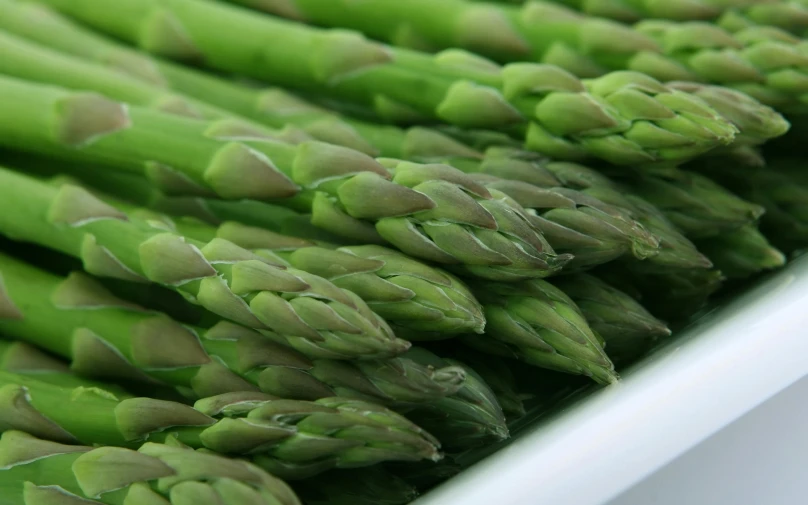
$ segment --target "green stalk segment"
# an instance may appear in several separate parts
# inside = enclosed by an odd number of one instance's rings
[[[725,232],[715,236],[697,241],[698,246],[713,262],[718,269],[729,278],[746,278],[764,271],[783,267],[786,263],[786,256],[779,250],[770,244],[768,240],[758,229],[756,225],[746,225],[734,230]]]
[[[196,119],[220,120],[229,119],[234,121],[233,130],[239,128],[245,132],[280,141],[298,142],[309,138],[303,131],[290,128],[283,131],[273,130],[258,122],[242,117],[235,113],[174,92],[165,87],[126,74],[114,68],[94,64],[81,58],[55,51],[9,32],[0,31],[0,50],[4,57],[0,63],[0,73],[21,79],[78,90],[94,91],[117,101],[153,109],[163,112]],[[33,5],[25,3],[12,3],[10,10],[20,9]],[[0,6],[5,8],[5,2],[0,2]]]
[[[624,62],[634,53],[640,51],[660,52],[657,44],[651,39],[615,22],[604,20],[586,19],[556,5],[530,2],[521,7],[460,0],[415,0],[391,4],[383,0],[372,0],[359,3],[342,0],[288,0],[282,1],[230,0],[235,3],[281,16],[298,18],[313,24],[354,29],[372,38],[400,46],[429,52],[458,46],[499,61],[532,61],[561,66],[582,77],[595,77]],[[293,11],[283,7],[292,5]]]
[[[802,159],[785,157],[769,159],[764,167],[745,167],[741,170],[733,163],[710,163],[703,166],[699,164],[698,169],[743,198],[763,206],[766,210],[760,221],[761,229],[772,243],[788,252],[808,247],[808,178],[805,174],[805,167]]]
[[[312,340],[312,346],[340,349],[349,357],[386,357],[395,355],[409,348],[409,343],[395,337],[389,327],[354,294],[340,289],[324,279],[308,273],[275,265],[229,242],[219,239],[206,243],[188,240],[178,235],[131,222],[125,214],[101,201],[77,186],[65,185],[58,188],[5,169],[0,169],[3,190],[0,232],[12,238],[36,243],[81,259],[86,271],[95,275],[139,282],[153,282],[178,291],[188,299],[223,317],[251,327],[274,332],[289,340]]]
[[[487,322],[485,338],[474,336],[465,337],[464,342],[481,351],[505,357],[520,359],[532,365],[568,373],[585,375],[602,384],[609,384],[619,380],[612,363],[604,351],[598,337],[590,328],[580,310],[565,293],[545,281],[535,280],[516,284],[482,282],[471,286],[475,293],[484,304]]]
[[[370,155],[410,159],[425,162],[447,162],[456,157],[481,168],[472,171],[501,175],[497,170],[519,170],[518,166],[485,160],[482,153],[433,129],[417,126],[405,130],[389,126],[383,126],[337,115],[278,88],[256,89],[162,60],[150,58],[146,55],[89,30],[40,4],[1,0],[5,16],[0,21],[1,28],[56,50],[88,60],[155,87],[173,90],[274,127],[294,125],[317,139],[355,149]],[[676,83],[676,88],[695,93],[740,128],[743,143],[758,143],[781,134],[788,125],[782,117],[744,94],[713,86]],[[513,140],[504,135],[496,143],[511,144]]]
[[[747,19],[755,19],[764,24],[766,19],[774,20],[787,5],[797,5],[800,0],[792,2],[773,0],[601,0],[553,0],[554,2],[568,6],[592,16],[608,18],[624,22],[634,22],[643,19],[667,19],[683,21],[692,20],[712,20],[732,14],[742,16]],[[526,0],[502,0],[511,3],[522,3]]]
[[[727,231],[735,230],[747,224],[753,223],[764,214],[765,210],[762,206],[741,199],[710,179],[700,174],[681,170],[668,170],[657,175],[644,175],[628,182],[632,190],[647,200],[652,202],[665,213],[666,217],[689,237],[694,239],[711,237]]]
[[[664,160],[675,161],[687,159],[732,141],[737,130],[703,102],[690,95],[667,88],[652,78],[631,72],[614,73],[584,84],[562,69],[548,65],[521,63],[501,67],[468,53],[450,51],[434,56],[412,51],[383,47],[351,32],[319,30],[204,0],[124,0],[113,6],[101,0],[47,0],[47,4],[98,29],[128,41],[158,55],[188,61],[203,61],[216,69],[238,73],[369,107],[385,119],[400,122],[430,118],[469,128],[516,129],[528,148],[567,160],[594,156],[619,164],[638,164]]]
[[[504,63],[526,61],[556,65],[580,77],[597,77],[610,71],[629,70],[644,73],[663,82],[675,80],[710,82],[737,88],[772,106],[801,112],[804,108],[801,97],[808,91],[808,59],[799,53],[798,40],[786,32],[770,27],[744,27],[730,33],[712,24],[699,22],[683,23],[648,20],[631,27],[596,17],[586,16],[550,2],[530,1],[520,7],[464,0],[412,0],[391,5],[384,0],[369,0],[358,3],[345,0],[290,0],[279,3],[294,6],[300,18],[318,25],[349,28],[393,44],[428,51],[462,48]],[[280,15],[276,1],[230,0]]]
[[[104,389],[68,388],[51,385],[22,375],[0,372],[0,400],[6,405],[0,418],[5,429],[27,429],[32,435],[60,442],[135,447],[147,441],[162,442],[173,435],[185,445],[231,455],[250,455],[258,465],[283,478],[302,478],[336,467],[363,467],[390,460],[411,461],[440,459],[437,440],[403,417],[384,408],[365,402],[334,397],[311,402],[281,399],[261,393],[236,392],[198,400],[193,408],[179,403],[140,397],[120,400]]]
[[[47,273],[6,256],[0,255],[0,270],[3,280],[0,298],[0,331],[69,359],[72,371],[93,378],[169,384],[196,398],[241,391],[258,391],[290,399],[314,400],[326,397],[339,396],[390,404],[431,401],[456,392],[462,385],[465,372],[455,367],[429,368],[402,357],[381,361],[357,361],[351,363],[316,357],[343,355],[311,346],[298,346],[314,359],[274,341],[278,337],[267,332],[263,335],[223,320],[209,329],[183,326],[164,315],[146,310],[115,297],[88,276],[76,273],[64,278]]]
[[[569,163],[543,163],[538,165],[552,173],[564,186],[576,189],[626,211],[652,234],[660,239],[660,248],[659,253],[642,262],[632,262],[632,265],[642,265],[645,270],[692,269],[709,268],[713,265],[656,206],[630,192],[628,188],[621,186],[602,174],[590,168],[581,165]]]
[[[20,431],[4,431],[0,440],[0,489],[0,505],[87,505],[96,504],[119,505],[183,505],[191,503],[201,505],[300,505],[300,500],[285,483],[254,465],[244,461],[191,450],[176,444],[144,443],[137,451],[119,447],[93,447],[64,444],[38,438]]]
[[[449,354],[460,362],[472,367],[490,388],[496,396],[497,400],[509,422],[522,417],[526,414],[525,407],[523,400],[530,398],[530,394],[520,391],[519,384],[511,368],[513,361],[476,351],[468,346],[454,348]]]
[[[455,394],[430,403],[419,404],[406,412],[407,417],[426,429],[438,438],[447,451],[460,451],[482,446],[506,439],[510,436],[507,426],[505,416],[495,394],[484,380],[467,365],[453,359],[443,359],[422,348],[412,348],[405,356],[424,366],[439,368],[449,366],[457,366],[466,371],[466,380],[460,390]]]
[[[390,249],[374,245],[336,247],[278,234],[268,230],[230,221],[214,227],[192,218],[172,219],[165,215],[156,215],[157,223],[190,238],[207,242],[218,238],[225,239],[272,261],[322,276],[341,288],[351,290],[366,302],[368,306],[390,323],[398,334],[414,339],[434,338],[440,339],[467,332],[482,333],[485,321],[481,306],[461,279]],[[151,212],[140,209],[146,216]]]
[[[604,340],[604,347],[611,359],[617,364],[622,366],[630,363],[646,353],[658,339],[669,336],[671,332],[665,324],[652,315],[636,300],[625,293],[591,275],[581,274],[572,276],[559,278],[556,285],[574,301],[594,332]]]
[[[545,276],[556,272],[571,258],[567,255],[556,255],[541,234],[530,225],[523,209],[500,193],[490,191],[456,169],[445,165],[423,165],[389,159],[383,161],[388,168],[366,155],[342,147],[311,141],[296,146],[264,141],[227,143],[216,141],[222,147],[208,171],[229,179],[236,177],[240,185],[253,186],[230,162],[230,154],[250,165],[269,166],[305,189],[296,200],[280,202],[311,209],[313,225],[365,242],[377,243],[385,239],[410,255],[449,265],[469,274],[498,279],[520,279]],[[0,90],[8,87],[12,96],[26,96],[18,105],[25,109],[26,117],[41,119],[22,125],[11,120],[17,115],[13,107],[0,111],[0,142],[9,147],[40,153],[53,128],[52,122],[78,102],[78,109],[67,115],[73,120],[55,122],[64,130],[63,134],[93,140],[79,150],[61,145],[56,156],[88,162],[110,162],[124,171],[139,155],[128,150],[138,148],[140,136],[151,138],[148,148],[160,148],[159,140],[150,137],[169,131],[159,129],[161,124],[183,126],[180,130],[171,132],[172,141],[193,143],[206,135],[183,131],[187,128],[216,128],[216,124],[194,121],[146,110],[137,109],[155,120],[157,130],[146,124],[129,123],[129,117],[137,108],[128,108],[95,95],[74,94],[8,79],[0,79]],[[84,103],[91,102],[91,113],[117,111],[122,114],[122,129],[98,139],[95,133],[83,131],[92,127]],[[105,122],[111,117],[105,113],[96,117]],[[54,100],[45,99],[54,94]]]
[[[31,376],[39,381],[66,387],[96,387],[105,388],[120,398],[124,398],[132,395],[123,388],[115,385],[79,377],[72,373],[68,364],[55,358],[36,347],[20,341],[10,341],[0,340],[0,371]]]

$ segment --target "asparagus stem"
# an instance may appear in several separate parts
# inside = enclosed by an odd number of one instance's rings
[[[130,380],[169,384],[198,397],[241,391],[258,391],[286,398],[309,400],[333,396],[341,396],[390,404],[404,404],[430,401],[456,392],[466,376],[463,370],[451,367],[433,369],[421,366],[406,357],[383,361],[359,361],[351,363],[319,358],[310,359],[302,353],[272,341],[271,334],[261,335],[246,328],[222,321],[207,329],[181,325],[162,314],[149,311],[113,296],[96,282],[82,274],[75,273],[64,279],[0,254],[0,264],[4,285],[0,306],[6,316],[0,323],[3,332],[69,359],[73,370],[81,374],[102,379]],[[313,347],[300,346],[303,352],[315,356],[325,353]]]
[[[260,393],[238,392],[200,399],[193,408],[179,403],[140,397],[120,400],[104,389],[68,388],[51,385],[22,375],[0,372],[0,394],[9,405],[3,416],[4,425],[12,429],[26,429],[33,435],[65,443],[96,444],[135,448],[145,441],[165,442],[169,437],[175,437],[186,445],[225,454],[250,455],[257,464],[284,478],[303,478],[330,468],[368,466],[389,460],[410,461],[440,458],[437,440],[403,417],[388,410],[366,402],[333,397],[312,402],[280,399]]]
[[[557,67],[521,63],[502,68],[466,54],[450,53],[434,57],[418,52],[387,48],[372,43],[352,33],[318,30],[261,16],[205,0],[149,1],[126,0],[112,11],[105,2],[69,2],[62,0],[50,0],[46,3],[97,28],[139,45],[142,49],[172,58],[196,60],[203,56],[206,63],[218,69],[241,73],[372,107],[388,119],[402,119],[401,110],[415,113],[466,127],[505,128],[518,124],[528,147],[557,157],[579,159],[586,156],[600,157],[619,164],[647,163],[652,161],[686,159],[732,141],[737,130],[703,102],[683,92],[670,90],[651,78],[633,73],[613,73],[585,85]],[[644,110],[638,117],[637,106]]]
[[[137,451],[116,447],[90,447],[64,444],[39,439],[21,431],[9,430],[0,437],[0,457],[4,463],[0,475],[0,485],[4,491],[0,501],[4,505],[53,505],[147,503],[181,505],[189,502],[204,505],[240,505],[246,503],[265,505],[299,505],[300,501],[285,483],[250,463],[186,449],[176,444],[145,443]]]
[[[142,226],[128,220],[125,214],[99,200],[82,188],[67,185],[57,188],[5,169],[0,169],[3,191],[2,201],[8,210],[0,218],[0,231],[16,239],[34,242],[82,259],[86,271],[97,275],[133,281],[158,283],[178,291],[194,302],[221,316],[254,328],[273,331],[288,340],[313,340],[313,345],[342,351],[346,357],[385,357],[397,354],[409,347],[408,343],[394,337],[390,328],[355,295],[311,274],[274,265],[222,239],[206,243],[192,241],[166,231]]]

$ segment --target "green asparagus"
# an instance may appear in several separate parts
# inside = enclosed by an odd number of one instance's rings
[[[803,248],[808,246],[808,178],[804,174],[804,168],[802,159],[785,157],[769,159],[764,167],[738,167],[736,163],[716,162],[698,164],[697,169],[702,171],[745,199],[763,206],[766,210],[760,221],[761,229],[772,243],[788,252]]]
[[[67,387],[102,387],[109,390],[119,397],[132,396],[125,389],[116,385],[108,384],[79,377],[70,372],[69,365],[51,356],[39,349],[23,342],[0,340],[0,371],[18,374],[29,375],[39,381]]]
[[[766,237],[753,225],[746,225],[734,230],[722,233],[716,236],[697,241],[698,248],[707,255],[718,269],[728,278],[746,278],[763,271],[779,268],[785,265],[786,257],[782,252],[770,244]]]
[[[765,12],[770,8],[781,4],[780,0],[633,0],[553,0],[559,3],[568,5],[592,15],[616,19],[627,22],[648,18],[684,20],[714,19],[724,13],[736,10],[743,12],[747,12],[759,10]]]
[[[74,89],[94,91],[121,102],[155,109],[167,113],[199,119],[230,119],[241,123],[240,128],[246,132],[268,138],[294,143],[311,138],[300,129],[290,128],[280,131],[273,130],[256,121],[241,117],[234,113],[179,94],[111,69],[89,63],[79,58],[57,52],[7,32],[0,31],[0,50],[4,56],[0,64],[0,73],[22,79]],[[0,7],[6,8],[6,2],[0,0]],[[12,8],[18,5],[11,1]],[[235,122],[234,130],[240,126]]]
[[[660,252],[641,263],[647,271],[655,268],[663,270],[672,269],[710,268],[712,265],[708,258],[699,252],[693,243],[680,232],[656,206],[631,193],[623,186],[592,169],[581,165],[569,163],[546,163],[542,166],[549,171],[565,186],[574,188],[598,198],[603,201],[627,211],[654,235],[660,238]]]
[[[628,182],[632,190],[647,200],[653,202],[665,215],[673,223],[689,237],[694,239],[714,236],[723,232],[735,230],[746,224],[753,223],[764,214],[765,210],[762,206],[741,199],[707,177],[697,173],[680,170],[668,170],[657,175],[642,175]]]
[[[466,373],[457,367],[428,368],[405,358],[377,361],[344,362],[325,359],[309,359],[302,353],[272,341],[271,335],[260,335],[246,328],[222,321],[208,329],[184,326],[162,314],[151,312],[113,296],[90,277],[75,273],[64,279],[0,254],[3,288],[0,292],[0,331],[69,359],[73,370],[82,375],[104,379],[145,381],[171,384],[195,398],[239,391],[258,391],[286,398],[308,400],[334,396],[340,396],[389,404],[431,401],[458,392]],[[310,354],[320,354],[319,349],[303,348]]]
[[[509,422],[525,415],[524,401],[531,394],[523,392],[528,388],[520,388],[510,367],[513,363],[506,359],[485,354],[466,346],[448,346],[441,346],[441,351],[472,367],[491,389],[495,394],[500,405]]]
[[[516,128],[527,147],[560,158],[599,157],[620,165],[687,159],[732,141],[737,130],[699,99],[683,92],[672,90],[649,77],[629,72],[610,74],[584,84],[558,67],[520,63],[501,68],[474,55],[452,51],[435,56],[381,46],[351,32],[318,30],[204,0],[125,0],[112,7],[101,0],[46,0],[49,5],[113,35],[121,37],[159,55],[193,61],[202,58],[206,64],[222,70],[242,73],[371,107],[385,119],[403,121],[426,117],[466,127],[495,128]]]
[[[451,359],[443,359],[422,348],[413,348],[405,355],[422,365],[438,368],[449,366],[459,366],[466,371],[466,380],[461,388],[456,394],[439,399],[433,402],[415,405],[413,409],[405,411],[407,417],[426,429],[440,440],[443,447],[448,451],[461,451],[506,439],[509,435],[505,416],[495,394],[480,376],[467,365]]]
[[[592,275],[580,274],[558,278],[556,285],[576,303],[592,329],[605,341],[604,347],[610,357],[617,365],[622,366],[630,363],[648,351],[659,338],[670,336],[671,332],[664,322],[657,319],[633,298]]]
[[[648,272],[639,267],[643,264],[633,264],[629,265],[616,265],[609,268],[596,270],[597,275],[615,287],[638,298],[644,307],[656,316],[668,321],[684,322],[704,307],[709,298],[722,286],[725,277],[719,270],[702,268],[657,270]]]
[[[65,185],[58,189],[36,180],[1,168],[2,203],[7,208],[0,219],[0,232],[19,240],[34,242],[82,259],[85,270],[93,274],[132,281],[151,281],[177,290],[189,299],[219,315],[251,327],[272,331],[289,340],[309,340],[312,346],[330,348],[347,353],[344,357],[385,357],[395,355],[407,349],[410,343],[396,338],[389,327],[354,294],[340,289],[324,279],[308,273],[275,265],[225,240],[216,240],[206,244],[188,240],[181,236],[128,221],[125,214],[99,200],[79,187]]]
[[[505,357],[517,358],[533,365],[569,373],[586,375],[600,383],[607,384],[616,382],[618,377],[614,370],[614,366],[602,348],[600,340],[592,331],[574,302],[558,288],[544,281],[534,280],[516,284],[485,282],[472,285],[474,292],[484,304],[487,322],[486,335],[463,337],[463,341],[482,351]]]
[[[180,403],[141,397],[119,399],[105,389],[61,387],[41,382],[29,376],[0,372],[0,397],[6,405],[0,418],[3,429],[25,429],[33,435],[64,443],[96,444],[134,448],[147,441],[165,442],[168,437],[175,436],[184,444],[197,448],[204,448],[221,454],[250,455],[255,463],[276,475],[289,479],[307,477],[331,468],[367,466],[390,460],[415,461],[422,459],[440,459],[437,440],[407,419],[384,408],[370,403],[336,397],[326,398],[312,402],[282,399],[261,393],[249,392],[228,393],[198,400],[193,408]]]
[[[11,430],[3,433],[0,439],[0,490],[0,505],[19,505],[162,504],[181,505],[192,503],[199,505],[299,505],[300,501],[286,484],[252,464],[171,445],[148,442],[137,450],[115,447],[93,447],[69,445],[38,439],[24,432]]]
[[[275,169],[273,161],[299,184],[313,188],[301,192],[287,204],[313,210],[312,222],[316,225],[365,242],[381,242],[383,237],[408,254],[446,264],[453,264],[466,273],[495,279],[510,278],[520,279],[548,275],[558,270],[571,258],[567,255],[556,255],[544,238],[528,222],[523,209],[500,193],[488,190],[459,171],[445,165],[424,165],[387,159],[387,168],[366,155],[345,148],[318,142],[305,142],[296,146],[271,142],[230,143],[214,142],[252,166],[256,160]],[[11,100],[18,92],[26,97],[19,104],[30,118],[36,109],[46,120],[32,122],[22,130],[19,122],[12,124],[13,110],[0,109],[0,132],[9,134],[0,138],[5,146],[41,153],[48,141],[51,122],[64,126],[68,132],[81,128],[80,136],[95,138],[90,145],[78,150],[64,145],[58,147],[58,155],[69,159],[76,156],[87,162],[111,161],[105,156],[126,156],[128,149],[138,147],[139,142],[127,136],[134,134],[150,138],[159,132],[146,124],[130,124],[124,129],[97,138],[85,115],[107,118],[99,112],[113,109],[126,115],[136,109],[97,96],[63,91],[0,78],[0,89],[7,88]],[[151,115],[155,123],[208,128],[206,123],[145,110],[139,111]],[[225,159],[219,158],[220,164],[211,165],[218,173],[237,178],[240,185],[252,185],[251,181],[242,178]],[[203,138],[199,133],[186,136],[170,129],[162,131],[178,143]],[[133,164],[131,159],[117,158],[113,161],[119,169]],[[75,112],[65,119],[55,112],[66,108]],[[150,148],[165,152],[160,144],[149,141]]]
[[[396,251],[375,245],[334,247],[328,244],[319,244],[228,220],[216,228],[194,218],[173,218],[141,209],[135,210],[125,209],[129,215],[150,219],[159,227],[165,227],[192,239],[208,242],[218,238],[225,239],[272,261],[322,276],[342,288],[350,290],[362,298],[368,306],[390,323],[398,335],[403,335],[412,340],[428,338],[440,339],[467,332],[482,333],[485,323],[482,307],[463,282],[452,275],[410,258]]]
[[[787,33],[770,27],[743,28],[732,34],[714,25],[703,23],[678,23],[670,21],[644,21],[630,28],[615,22],[585,16],[551,3],[532,1],[520,7],[459,0],[413,0],[391,4],[384,0],[367,0],[359,3],[342,0],[290,0],[283,3],[293,5],[305,20],[322,25],[350,28],[396,44],[431,50],[461,47],[506,63],[526,60],[559,66],[581,77],[596,77],[609,71],[630,70],[644,73],[662,81],[678,80],[711,82],[738,88],[769,105],[804,113],[801,96],[808,92],[808,56],[803,56],[798,47],[799,40]],[[263,4],[252,0],[231,0],[248,5]],[[263,2],[271,9],[272,2]]]

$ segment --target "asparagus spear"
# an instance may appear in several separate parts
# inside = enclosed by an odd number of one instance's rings
[[[761,229],[772,243],[788,252],[808,246],[808,177],[805,177],[803,163],[800,159],[785,157],[766,160],[765,167],[738,167],[736,163],[721,162],[697,164],[697,168],[749,201],[762,205],[766,210],[760,221]]]
[[[556,285],[576,303],[592,329],[605,341],[605,349],[612,360],[619,366],[623,366],[633,361],[649,350],[652,345],[660,338],[668,336],[672,333],[665,324],[653,316],[633,298],[627,294],[591,275],[581,274],[559,278]]]
[[[440,263],[451,264],[470,274],[499,279],[545,276],[558,270],[571,258],[567,255],[556,255],[544,239],[527,221],[524,211],[504,194],[486,189],[455,169],[442,165],[423,165],[386,159],[389,170],[366,155],[340,147],[316,142],[306,142],[296,146],[271,142],[227,143],[220,143],[224,153],[233,153],[248,164],[256,162],[274,167],[273,162],[298,183],[313,188],[301,192],[289,205],[300,205],[313,211],[312,222],[316,225],[363,241],[378,242],[384,237],[405,252]],[[118,169],[132,164],[130,148],[135,149],[140,143],[129,134],[144,140],[160,133],[171,133],[175,143],[205,138],[197,134],[183,135],[181,130],[207,124],[144,110],[155,122],[182,126],[179,130],[170,128],[153,130],[152,125],[128,123],[128,111],[136,109],[92,95],[76,94],[0,78],[0,88],[7,88],[12,99],[18,92],[26,97],[20,104],[30,118],[35,111],[44,116],[44,121],[32,121],[23,128],[20,123],[12,124],[13,110],[4,118],[0,115],[0,133],[6,132],[5,145],[41,153],[43,143],[53,142],[49,133],[53,121],[74,135],[94,140],[81,150],[57,144],[59,156],[92,162],[112,161]],[[88,116],[108,120],[108,110],[122,112],[127,127],[112,133],[94,127]],[[240,185],[252,185],[251,181],[232,171],[226,158],[211,166],[218,173],[237,178]],[[150,149],[161,149],[160,143],[150,142]],[[57,113],[64,110],[73,111],[66,116]]]
[[[734,11],[749,12],[758,9],[765,10],[767,6],[771,6],[777,2],[760,2],[756,0],[669,0],[665,1],[649,0],[553,0],[559,3],[565,4],[592,15],[616,19],[627,22],[648,18],[683,20],[706,20],[713,19],[726,12]]]
[[[230,221],[214,227],[194,218],[172,218],[167,215],[115,201],[114,205],[132,216],[143,219],[157,227],[165,228],[192,239],[207,242],[217,239],[225,239],[271,261],[319,275],[332,281],[336,286],[351,290],[366,302],[368,306],[390,323],[397,333],[416,339],[432,338],[440,339],[467,332],[482,333],[485,321],[481,306],[466,285],[454,276],[388,248],[373,245],[337,247],[326,243],[317,243]]]
[[[70,368],[66,363],[47,354],[41,350],[24,342],[0,340],[0,371],[18,374],[29,375],[39,381],[66,387],[101,387],[109,390],[119,397],[132,396],[124,388],[79,377],[70,372]]]
[[[381,153],[357,132],[350,124],[354,122],[361,131],[364,127],[373,133],[379,126],[359,121],[342,122],[334,116],[322,120],[318,117],[301,117],[300,100],[294,101],[293,97],[279,88],[258,89],[167,61],[150,57],[82,26],[41,4],[8,0],[0,0],[4,15],[0,22],[0,28],[41,45],[101,66],[140,83],[105,87],[102,92],[96,83],[87,84],[88,76],[81,76],[83,84],[120,100],[141,104],[142,95],[153,95],[146,103],[161,102],[158,96],[172,91],[198,100],[227,110],[235,114],[275,127],[283,127],[288,124],[295,124],[321,140],[346,146],[374,156],[408,157],[401,153]],[[448,144],[451,140],[440,141],[438,133],[424,134],[425,128],[413,128],[413,142],[424,143],[426,137],[433,138],[430,142]],[[118,93],[130,87],[141,91],[124,99]],[[60,74],[49,78],[61,79],[63,86],[70,87]],[[315,105],[306,105],[311,111],[315,110]]]
[[[286,398],[309,400],[334,396],[340,396],[391,404],[430,401],[456,392],[464,381],[465,371],[455,367],[429,368],[404,357],[385,361],[361,361],[350,363],[325,359],[309,359],[303,354],[245,328],[223,321],[208,329],[183,326],[162,314],[151,312],[115,297],[90,278],[78,273],[62,278],[0,254],[0,265],[4,286],[0,293],[0,327],[4,333],[70,359],[72,369],[80,374],[103,379],[146,381],[171,384],[198,398],[237,391],[258,391]],[[303,348],[311,355],[322,351]]]
[[[192,98],[187,97],[139,79],[133,78],[112,69],[92,64],[81,59],[52,50],[7,32],[0,31],[0,50],[4,56],[0,64],[0,73],[22,79],[74,89],[94,91],[121,102],[152,108],[162,112],[193,118],[215,120],[228,119],[236,121],[232,126],[262,137],[295,143],[311,138],[300,129],[290,128],[279,131],[271,129],[260,123],[240,116],[235,113]],[[9,7],[14,10],[19,4],[12,2]],[[6,2],[1,2],[0,7],[6,8]]]
[[[149,442],[141,446],[138,451],[116,447],[91,447],[63,444],[36,438],[24,432],[11,430],[3,433],[0,443],[0,459],[3,463],[0,473],[0,486],[4,491],[0,496],[0,503],[4,505],[34,505],[145,504],[243,505],[247,503],[273,505],[299,505],[300,501],[285,483],[247,462],[199,452],[176,446]]]
[[[418,126],[407,129],[379,125],[337,115],[278,88],[255,89],[165,61],[151,58],[80,26],[42,5],[0,0],[6,14],[0,22],[2,28],[57,50],[95,62],[151,85],[173,90],[275,127],[293,124],[320,140],[352,148],[372,155],[428,161],[448,162],[447,158],[462,158],[465,163],[476,162],[480,168],[472,171],[503,170],[510,166],[482,160],[483,154],[432,129]],[[691,83],[673,83],[677,88],[697,95],[735,124],[740,129],[740,137],[736,141],[759,143],[782,133],[788,125],[780,115],[744,94],[720,87]],[[514,141],[505,135],[498,135],[495,143],[509,145]],[[489,138],[492,132],[464,132],[479,141],[481,134]]]
[[[786,262],[786,256],[779,250],[770,244],[766,237],[753,225],[746,225],[734,230],[722,233],[716,236],[697,241],[698,246],[728,278],[745,278],[763,271],[774,269],[784,266]]]
[[[8,170],[0,169],[4,192],[2,202],[7,210],[0,219],[0,232],[16,239],[34,242],[82,259],[85,270],[94,274],[132,281],[151,281],[177,290],[189,299],[222,316],[255,328],[270,330],[289,340],[310,340],[312,346],[341,350],[348,357],[361,356],[370,357],[392,356],[405,350],[410,344],[395,337],[390,329],[356,295],[340,289],[323,279],[308,273],[276,266],[222,239],[207,244],[186,240],[181,236],[129,222],[126,215],[102,202],[81,188],[73,186],[54,187]]]
[[[644,271],[639,263],[629,265],[615,265],[610,268],[599,269],[595,271],[598,276],[617,288],[638,298],[649,311],[656,316],[668,321],[683,322],[698,312],[712,295],[720,288],[725,278],[719,270],[702,268]]]
[[[666,217],[690,238],[702,238],[714,236],[723,232],[735,230],[746,224],[753,223],[764,214],[765,210],[762,206],[741,199],[707,177],[697,173],[680,170],[668,170],[657,175],[642,175],[627,182],[632,190],[647,200],[652,202],[665,213]]]
[[[644,73],[662,81],[678,80],[711,82],[737,88],[770,105],[798,111],[804,110],[800,96],[808,91],[806,75],[808,60],[799,53],[798,40],[787,33],[768,27],[744,28],[732,34],[716,26],[704,23],[679,23],[668,21],[644,21],[631,28],[609,21],[585,16],[551,3],[532,1],[520,7],[462,0],[413,0],[390,5],[383,0],[369,0],[361,3],[325,0],[291,0],[285,4],[292,4],[305,19],[320,25],[350,28],[396,44],[432,49],[461,47],[504,62],[526,60],[557,65],[581,77],[593,77],[615,70],[631,70]],[[239,3],[255,6],[255,0],[234,0]],[[265,2],[271,11],[273,2]]]
[[[649,232],[660,238],[660,250],[658,254],[649,258],[641,263],[633,261],[634,265],[642,264],[646,272],[652,270],[709,268],[713,265],[704,255],[700,253],[692,242],[686,238],[656,206],[630,192],[625,186],[616,183],[602,174],[590,168],[570,163],[546,163],[542,166],[552,173],[563,185],[580,190],[610,204],[625,210],[646,227]]]
[[[453,349],[447,349],[448,346],[442,346],[441,350],[461,362],[473,367],[473,369],[488,385],[496,396],[497,400],[509,422],[522,417],[526,413],[523,400],[530,396],[518,387],[517,380],[510,367],[513,363],[502,358],[485,354],[468,347],[451,346]]]
[[[23,375],[0,372],[0,391],[8,406],[2,414],[3,425],[8,429],[26,429],[33,435],[65,443],[98,444],[125,447],[136,447],[145,441],[163,442],[170,436],[176,436],[183,444],[224,454],[250,455],[256,464],[283,478],[304,478],[331,468],[368,466],[389,460],[412,461],[440,458],[437,440],[403,417],[379,406],[365,402],[334,397],[311,402],[279,399],[262,393],[246,392],[229,393],[199,400],[193,408],[180,403],[142,397],[119,399],[104,389],[68,388],[51,385]]]
[[[342,31],[324,31],[284,22],[204,0],[154,1],[125,0],[113,10],[105,1],[76,3],[62,0],[47,0],[47,4],[104,31],[133,42],[150,52],[173,58],[204,61],[217,69],[242,73],[369,106],[389,120],[406,120],[424,116],[466,127],[507,128],[516,125],[528,148],[562,158],[600,157],[617,164],[649,163],[654,160],[683,160],[732,141],[736,129],[701,101],[685,93],[671,90],[654,80],[636,73],[614,73],[585,84],[556,67],[519,63],[502,69],[475,56],[450,52],[435,57],[411,51],[387,48],[368,41],[355,34]],[[261,65],[255,65],[256,55],[260,55]]]
[[[423,366],[429,366],[437,368],[449,366],[459,366],[466,371],[466,381],[456,394],[439,399],[433,402],[420,404],[405,412],[408,417],[437,437],[445,449],[451,451],[461,451],[503,440],[509,437],[505,416],[495,394],[481,377],[467,365],[451,359],[443,359],[422,348],[414,348],[409,351],[407,356]]]
[[[532,365],[568,373],[585,375],[602,384],[609,384],[619,380],[612,363],[604,351],[598,338],[592,331],[574,302],[558,288],[544,281],[535,280],[514,284],[483,282],[472,286],[475,293],[484,304],[487,322],[486,336],[468,336],[463,338],[464,342],[482,351],[505,357],[520,359]]]

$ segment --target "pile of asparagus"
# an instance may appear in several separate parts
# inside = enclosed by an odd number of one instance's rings
[[[808,2],[733,0],[583,0],[531,1],[415,0],[0,0],[0,505],[403,504],[455,473],[523,422],[544,412],[575,391],[616,382],[622,370],[709,306],[721,290],[782,266],[808,244],[808,180],[798,135],[808,112]]]

